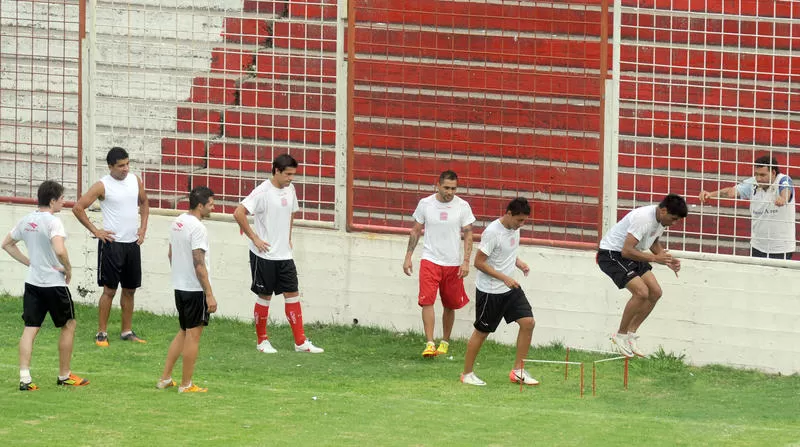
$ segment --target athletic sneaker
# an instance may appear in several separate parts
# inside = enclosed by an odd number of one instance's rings
[[[509,374],[509,378],[512,383],[522,384],[534,386],[539,384],[539,381],[534,378],[524,369],[512,369]]]
[[[642,357],[646,357],[642,350],[638,346],[637,341],[639,337],[636,333],[628,333],[628,345],[632,353],[637,356]]]
[[[611,341],[616,351],[624,356],[629,358],[634,356],[634,354],[631,350],[627,335],[623,335],[616,333],[611,336]]]
[[[448,352],[449,346],[449,342],[442,340],[436,350],[436,355],[446,355]]]
[[[295,351],[298,352],[319,353],[323,353],[324,349],[318,347],[312,344],[312,343],[309,339],[305,339],[307,340],[301,345],[295,345]]]
[[[170,378],[169,379],[163,380],[159,380],[156,386],[159,389],[164,389],[172,387],[174,387],[177,385],[175,381]]]
[[[148,342],[140,338],[132,331],[124,335],[120,335],[120,339],[124,341],[131,341],[144,344]]]
[[[471,372],[467,374],[462,373],[460,379],[461,383],[478,386],[484,386],[487,384],[476,376],[474,372]]]
[[[71,372],[66,380],[57,379],[57,385],[62,386],[76,386],[76,387],[88,385],[90,383],[87,379],[81,378]]]
[[[103,332],[99,332],[96,334],[96,338],[95,342],[97,346],[102,347],[108,347],[109,345],[107,333]]]
[[[422,353],[423,358],[431,358],[436,356],[437,354],[436,346],[434,342],[431,341],[426,343],[426,347]]]
[[[205,393],[209,390],[206,388],[201,388],[194,384],[189,385],[191,386],[186,387],[182,387],[182,386],[178,388],[179,393]]]
[[[31,382],[26,383],[24,382],[20,382],[19,386],[19,390],[22,391],[34,391],[39,389],[37,385]]]
[[[265,339],[265,340],[258,344],[257,346],[257,350],[263,353],[272,354],[277,353],[277,350],[273,347],[269,341]]]

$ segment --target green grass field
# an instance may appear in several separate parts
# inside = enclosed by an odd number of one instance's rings
[[[775,376],[720,367],[690,368],[671,355],[631,362],[629,390],[622,389],[621,362],[608,362],[600,368],[597,397],[591,397],[591,366],[586,367],[586,397],[579,398],[577,367],[565,383],[562,366],[537,366],[532,370],[542,385],[522,390],[507,379],[514,349],[489,342],[480,354],[476,371],[489,384],[484,388],[464,386],[458,381],[466,342],[459,340],[450,345],[452,358],[421,359],[422,337],[418,334],[399,334],[373,328],[307,325],[307,334],[328,352],[320,355],[293,353],[289,326],[272,325],[270,338],[281,353],[268,355],[257,353],[251,324],[215,318],[203,336],[194,382],[209,388],[208,394],[179,395],[176,389],[158,390],[154,386],[160,374],[169,342],[177,329],[177,318],[137,312],[134,329],[150,343],[137,346],[112,339],[109,349],[94,347],[96,308],[77,305],[78,328],[72,370],[93,382],[85,388],[57,389],[57,332],[48,318],[35,344],[32,372],[40,391],[18,392],[17,342],[22,328],[20,299],[0,297],[0,368],[0,444],[4,446],[37,445],[57,446],[266,445],[482,446],[529,445],[601,446],[606,445],[800,445],[800,376]],[[563,360],[564,350],[556,346],[532,349],[531,358]],[[120,328],[117,309],[111,316],[112,336]],[[589,361],[601,357],[581,352],[571,357]]]

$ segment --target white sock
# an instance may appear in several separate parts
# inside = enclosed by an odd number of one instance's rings
[[[172,382],[172,377],[170,377],[168,378],[163,380],[159,380],[159,383],[162,384],[168,384]]]
[[[179,386],[179,390],[181,390],[181,391],[192,387],[192,383],[190,382],[187,386],[183,387],[185,386]]]
[[[30,369],[20,369],[20,381],[24,383],[30,383],[32,382],[32,378],[30,373]]]
[[[63,381],[68,379],[70,375],[70,372],[67,372],[69,373],[65,376],[60,376],[59,374],[58,379]]]
[[[127,331],[122,333],[121,332],[121,336],[126,336],[133,333],[131,332],[133,331]]]

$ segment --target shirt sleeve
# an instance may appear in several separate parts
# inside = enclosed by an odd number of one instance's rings
[[[19,222],[9,233],[9,234],[13,240],[18,241],[22,240],[22,222]]]
[[[737,196],[742,199],[748,199],[752,198],[753,192],[756,185],[755,179],[751,177],[745,180],[736,186]]]
[[[461,227],[466,227],[464,226],[470,225],[476,221],[476,219],[473,214],[471,207],[465,200],[463,203],[464,204],[462,214],[462,218]]]
[[[260,190],[256,189],[249,194],[246,198],[242,200],[241,204],[246,208],[249,213],[254,215],[260,213],[266,212],[264,201],[265,202],[262,198],[262,193]]]
[[[498,239],[496,234],[488,234],[484,233],[481,238],[481,242],[479,246],[479,250],[488,256],[490,256],[493,251],[497,248]]]
[[[60,219],[57,218],[52,220],[50,224],[48,229],[49,233],[48,235],[49,239],[53,239],[54,237],[59,236],[66,238],[66,232],[63,223]]]
[[[199,249],[207,252],[209,248],[207,233],[207,229],[203,226],[199,225],[192,231],[191,238],[191,249],[195,250]]]
[[[421,224],[425,224],[425,205],[423,200],[420,200],[412,216],[415,220],[417,222]]]
[[[632,235],[640,242],[644,240],[650,230],[650,225],[649,216],[645,215],[641,215],[633,219],[628,229],[627,233]]]

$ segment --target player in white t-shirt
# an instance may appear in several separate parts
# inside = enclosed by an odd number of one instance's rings
[[[16,260],[29,267],[25,283],[22,317],[25,325],[19,346],[20,366],[20,391],[38,390],[29,372],[34,341],[48,312],[55,326],[62,329],[59,340],[59,374],[56,384],[63,386],[85,386],[90,382],[71,373],[70,366],[76,325],[73,302],[68,287],[72,272],[67,249],[65,245],[66,234],[62,221],[53,214],[60,212],[63,206],[63,186],[56,182],[47,180],[40,185],[37,193],[38,209],[22,218],[2,242],[2,248]],[[24,241],[28,255],[23,254],[17,245],[18,241]]]
[[[213,191],[207,187],[201,186],[193,189],[189,195],[189,211],[177,217],[171,226],[168,256],[171,264],[175,303],[177,309],[180,329],[170,345],[163,373],[156,388],[163,389],[175,386],[171,374],[178,357],[183,356],[182,377],[179,392],[207,392],[207,388],[201,388],[191,382],[199,349],[199,343],[204,327],[209,324],[210,313],[216,312],[217,304],[210,283],[209,264],[209,245],[207,229],[201,221],[209,217],[214,208]]]
[[[422,257],[420,265],[418,303],[422,310],[422,319],[427,343],[421,356],[428,357],[447,354],[456,311],[469,303],[462,280],[468,275],[472,243],[472,223],[476,220],[467,202],[455,195],[457,187],[457,174],[449,169],[440,174],[437,185],[437,193],[420,200],[413,214],[415,222],[410,233],[407,252],[403,266],[405,274],[411,276],[413,271],[412,262],[412,255],[424,228],[425,233]],[[438,348],[434,342],[435,315],[433,306],[438,292],[441,296],[443,308],[442,322],[443,326],[443,336]],[[462,254],[462,234],[463,236],[463,257]]]
[[[792,179],[787,175],[780,173],[777,160],[767,155],[757,157],[754,163],[754,176],[747,179],[737,185],[712,192],[702,191],[699,197],[702,204],[713,198],[745,199],[750,201],[751,223],[751,256],[756,257],[776,259],[792,259],[796,248],[796,204]]]
[[[600,269],[610,277],[619,289],[625,288],[631,293],[631,297],[625,307],[617,333],[611,336],[611,340],[616,350],[628,357],[645,356],[638,346],[637,330],[651,312],[662,295],[662,290],[652,271],[651,261],[667,266],[677,274],[681,266],[680,260],[672,256],[662,245],[659,240],[665,229],[685,218],[688,213],[685,200],[677,194],[669,194],[659,204],[636,208],[627,214],[605,234],[599,245],[596,261]]]
[[[94,184],[80,198],[73,208],[73,213],[79,221],[98,241],[98,257],[97,284],[104,289],[98,303],[98,330],[95,337],[96,346],[109,347],[107,325],[117,288],[122,287],[120,302],[122,312],[120,340],[147,343],[132,331],[132,320],[134,307],[134,294],[141,285],[142,273],[140,246],[145,239],[149,213],[148,199],[141,179],[133,174],[129,173],[129,155],[123,148],[113,147],[107,154],[106,160],[109,168],[109,173]],[[103,220],[102,228],[97,228],[84,211],[99,199]]]
[[[508,378],[514,383],[520,383],[536,386],[539,382],[528,374],[524,367],[524,360],[529,350],[535,323],[531,306],[520,285],[512,276],[517,268],[527,277],[530,269],[527,264],[517,257],[520,240],[520,229],[532,211],[526,198],[516,198],[509,203],[504,215],[487,226],[481,236],[481,242],[476,253],[474,264],[478,272],[476,280],[476,315],[473,332],[468,342],[461,382],[466,384],[484,386],[486,383],[475,375],[473,369],[476,358],[486,338],[495,331],[501,320],[505,319],[506,323],[516,322],[519,326],[516,357]]]
[[[296,352],[323,353],[323,349],[316,346],[305,336],[296,267],[293,258],[291,237],[295,212],[299,210],[298,200],[292,182],[299,163],[289,154],[281,154],[273,160],[272,177],[255,188],[237,207],[233,214],[242,231],[250,240],[251,291],[257,295],[254,311],[254,317],[257,336],[257,350],[264,353],[277,353],[267,337],[267,325],[270,301],[273,295],[284,294],[285,313],[293,332]],[[246,218],[248,214],[254,215],[255,231]]]

